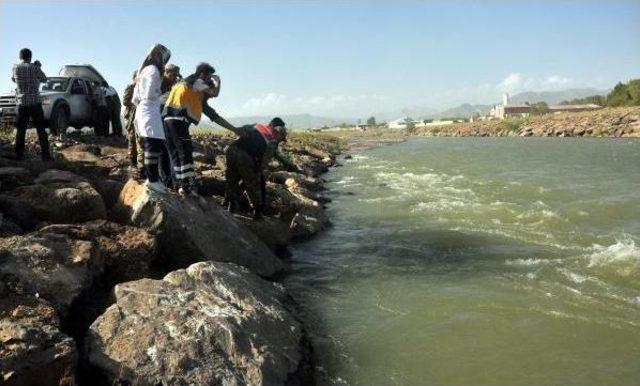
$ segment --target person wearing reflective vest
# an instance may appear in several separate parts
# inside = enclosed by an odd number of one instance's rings
[[[299,168],[292,163],[278,151],[278,144],[285,141],[287,133],[284,121],[279,118],[275,118],[268,124],[260,123],[253,125],[248,125],[238,128],[236,132],[239,138],[230,144],[226,152],[226,198],[230,212],[237,212],[242,191],[246,192],[253,210],[254,219],[259,220],[262,216],[265,204],[265,179],[262,172],[274,157],[289,170],[299,171]]]
[[[137,135],[141,137],[144,145],[144,167],[147,180],[144,184],[150,189],[160,193],[166,193],[168,188],[160,182],[159,162],[165,145],[165,137],[161,115],[161,74],[165,65],[171,56],[171,51],[159,43],[149,49],[138,70],[132,98],[132,102],[135,106],[134,124]]]
[[[235,132],[237,129],[223,118],[219,116],[216,112],[207,102],[210,98],[219,96],[220,86],[220,78],[214,75],[215,71],[213,67],[206,63],[200,63],[194,73],[172,87],[166,100],[162,114],[167,148],[172,168],[172,173],[176,182],[179,194],[183,195],[191,193],[197,194],[196,183],[196,176],[193,166],[193,148],[189,128],[190,124],[198,124],[203,114],[207,116],[210,120],[229,130]]]

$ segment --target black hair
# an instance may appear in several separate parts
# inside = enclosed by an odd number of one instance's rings
[[[281,126],[281,127],[285,127],[285,123],[281,118],[277,117],[275,117],[270,121],[270,125],[274,127]]]
[[[215,69],[209,64],[204,62],[202,62],[197,65],[195,72],[196,76],[206,72],[207,73],[213,74],[215,73]]]
[[[209,73],[213,74],[215,73],[215,69],[209,64],[204,62],[198,64],[194,73],[184,78],[184,81],[190,86],[192,86],[202,73]]]
[[[32,57],[32,52],[31,50],[27,48],[24,48],[19,51],[19,58],[22,60],[26,61],[30,61]]]

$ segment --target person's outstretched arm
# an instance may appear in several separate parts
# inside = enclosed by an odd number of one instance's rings
[[[208,104],[206,99],[203,99],[203,114],[205,115],[213,122],[228,130],[232,131],[236,135],[240,136],[240,130],[234,126],[221,116]]]

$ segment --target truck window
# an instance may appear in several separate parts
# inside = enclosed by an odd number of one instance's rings
[[[71,93],[74,94],[86,94],[86,89],[84,85],[84,82],[82,82],[78,79],[75,79],[73,83],[71,89]]]
[[[67,87],[69,79],[65,78],[47,78],[47,79],[46,83],[42,84],[41,91],[65,91]]]

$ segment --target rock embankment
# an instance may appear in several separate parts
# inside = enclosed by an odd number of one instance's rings
[[[466,136],[495,137],[499,136],[576,137],[640,137],[640,107],[628,107],[626,108],[606,108],[599,110],[585,112],[549,114],[524,118],[509,118],[505,120],[480,121],[476,122],[454,124],[423,129],[418,130],[416,134],[423,136]]]
[[[292,140],[288,148],[304,173],[285,172],[277,163],[272,164],[267,185],[268,209],[264,220],[254,222],[244,215],[231,215],[222,208],[225,169],[223,148],[231,139],[209,135],[196,137],[195,167],[202,175],[201,198],[151,193],[127,170],[126,144],[121,140],[82,136],[54,144],[56,162],[44,163],[31,159],[20,163],[0,158],[0,330],[0,383],[9,385],[180,384],[254,384],[258,385],[305,384],[311,381],[310,347],[282,285],[269,281],[287,271],[286,248],[290,241],[309,237],[330,225],[322,207],[326,203],[320,175],[335,162],[335,154],[322,147]]]

